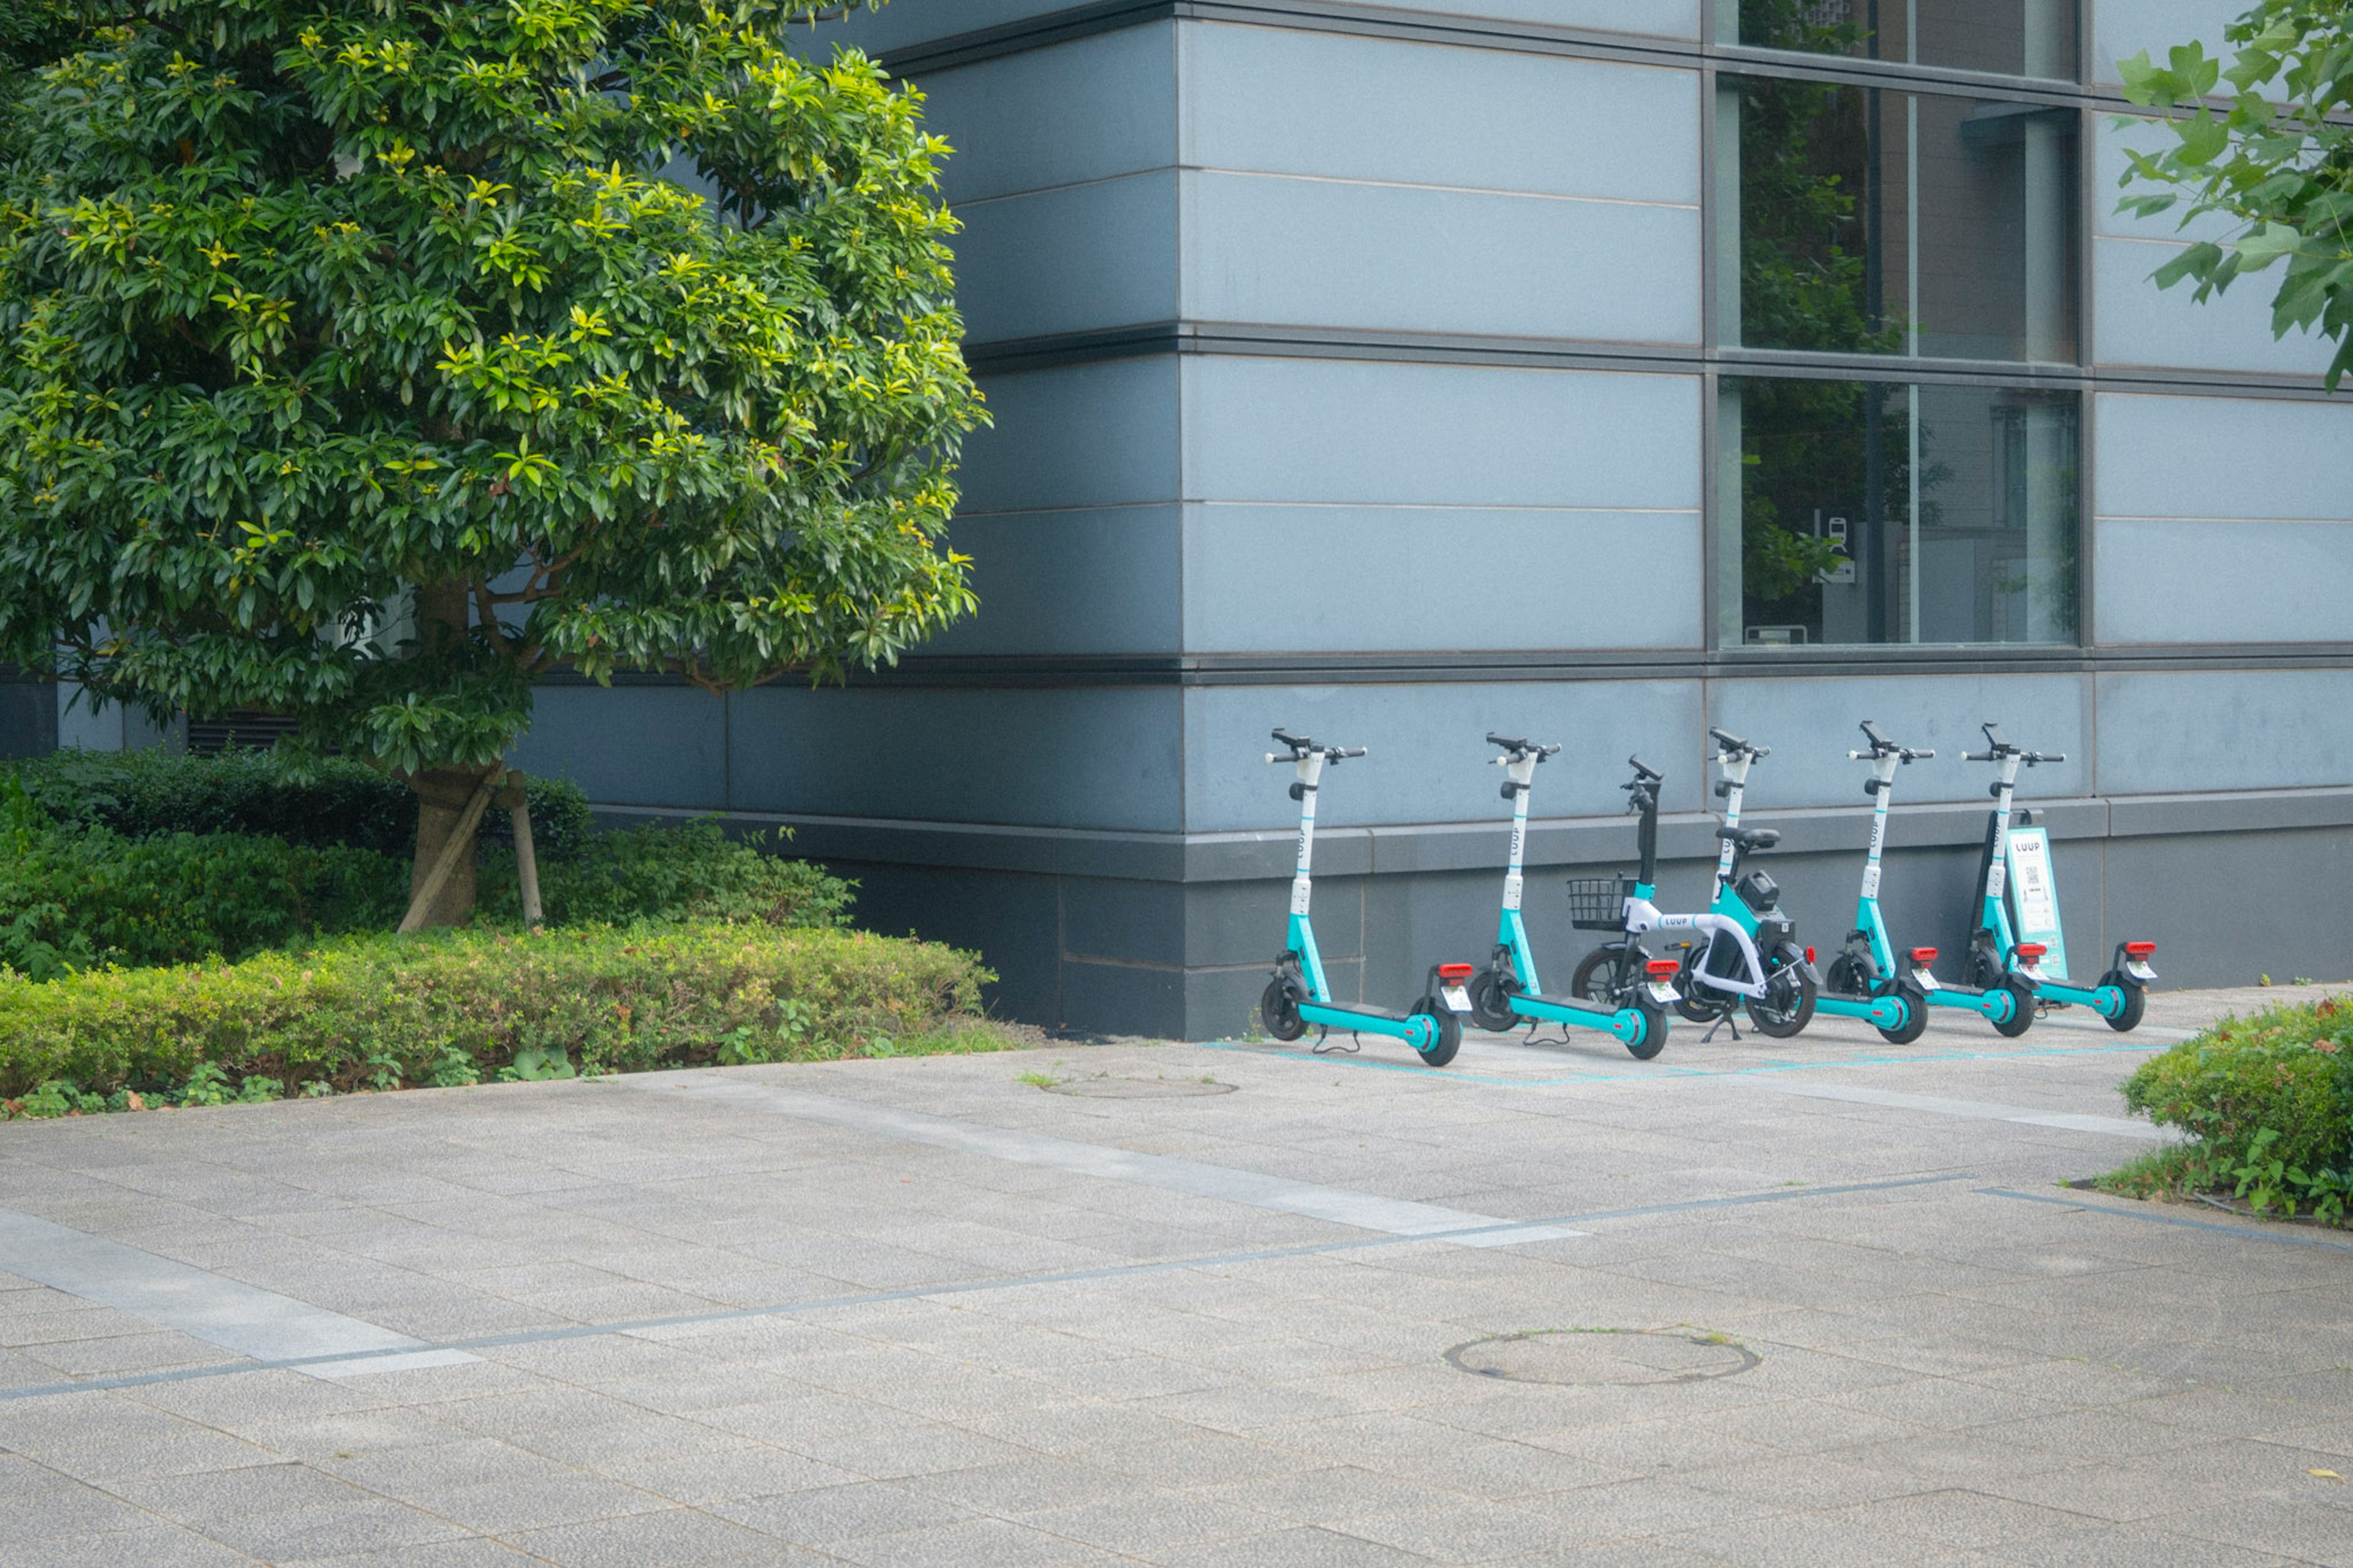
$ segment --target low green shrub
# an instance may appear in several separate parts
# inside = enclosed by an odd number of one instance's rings
[[[566,858],[542,855],[539,867],[545,921],[550,925],[672,920],[832,929],[842,924],[853,899],[853,884],[828,875],[820,867],[768,853],[768,834],[731,840],[715,821],[705,819],[680,826],[650,826],[596,835]],[[480,907],[484,920],[519,923],[522,910],[512,850],[493,852],[480,882]]]
[[[971,955],[935,944],[844,931],[784,930],[760,925],[585,927],[543,933],[459,931],[344,939],[302,953],[267,952],[241,963],[87,973],[44,984],[0,973],[0,1092],[15,1115],[46,1094],[67,1113],[123,1092],[185,1103],[686,1066],[1005,1048],[1007,1040],[979,1019],[980,987],[995,978]]]
[[[231,752],[214,756],[173,755],[155,749],[105,752],[66,749],[48,756],[5,764],[41,811],[61,827],[105,827],[128,838],[178,833],[247,833],[308,846],[363,848],[406,861],[413,855],[417,814],[416,795],[402,782],[347,758],[310,759],[298,769],[270,752]],[[532,778],[526,786],[535,845],[543,858],[560,860],[577,854],[594,831],[585,794],[565,781]],[[509,816],[495,806],[481,818],[486,843],[511,843]]]
[[[289,844],[277,838],[227,833],[125,837],[103,827],[79,831],[51,828],[10,832],[0,858],[0,964],[37,982],[102,965],[141,966],[194,962],[216,955],[237,958],[319,934],[396,926],[406,903],[406,864],[369,850]]]
[[[2144,1063],[2122,1086],[2127,1107],[2191,1136],[2187,1147],[2158,1152],[2103,1179],[2103,1185],[2119,1192],[2226,1191],[2249,1200],[2257,1210],[2311,1211],[2341,1216],[2353,1189],[2353,1005],[2326,996],[2311,1003],[2274,1005],[2243,1019],[2232,1016]]]

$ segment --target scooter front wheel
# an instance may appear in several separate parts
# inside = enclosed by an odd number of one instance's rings
[[[2143,1019],[2146,1005],[2146,987],[2117,970],[2112,970],[2103,976],[2099,984],[2103,987],[2113,985],[2119,988],[2125,999],[2124,1011],[2114,1016],[2104,1016],[2111,1028],[2118,1032],[2127,1032],[2135,1028]]]
[[[1260,1009],[1261,1022],[1269,1035],[1279,1041],[1288,1042],[1296,1041],[1303,1036],[1307,1027],[1300,1010],[1300,998],[1293,984],[1287,976],[1279,975],[1268,984],[1262,995]]]
[[[1481,973],[1472,980],[1467,989],[1472,1018],[1483,1031],[1504,1032],[1516,1028],[1525,1020],[1512,1011],[1509,1005],[1510,991],[1515,988],[1500,971],[1491,968]]]
[[[1920,988],[1901,979],[1883,983],[1872,993],[1875,996],[1896,996],[1905,1006],[1905,1022],[1896,1029],[1880,1026],[1879,1031],[1884,1039],[1893,1044],[1906,1045],[1915,1042],[1924,1034],[1928,1023],[1928,1005],[1926,994]]]
[[[1415,1016],[1427,1016],[1436,1026],[1435,1039],[1429,1047],[1416,1048],[1425,1064],[1431,1067],[1443,1067],[1451,1062],[1459,1051],[1461,1039],[1461,1027],[1459,1018],[1434,997],[1426,995],[1417,1002],[1412,1011]]]
[[[2000,984],[2012,994],[2014,1004],[2010,1018],[1993,1025],[2003,1037],[2015,1038],[2024,1035],[2034,1022],[2037,1015],[2037,993],[2034,984],[2021,975],[2006,975]]]

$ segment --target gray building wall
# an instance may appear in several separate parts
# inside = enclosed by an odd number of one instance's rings
[[[2168,983],[2344,972],[2343,893],[2353,861],[2353,405],[2318,394],[2322,344],[2271,339],[2261,279],[2202,308],[2145,281],[2182,237],[2107,213],[2132,131],[2114,131],[2116,58],[2219,30],[2240,0],[2102,0],[2086,24],[2084,318],[2086,645],[2074,648],[1715,648],[1715,492],[1705,458],[1715,378],[1736,360],[1710,345],[1705,119],[1717,64],[1695,0],[1459,0],[1403,10],[1328,3],[1069,7],[1053,0],[900,0],[842,28],[920,84],[945,136],[971,350],[997,423],[971,445],[955,543],[974,557],[983,610],[895,670],[839,690],[767,689],[724,702],[660,684],[549,689],[522,764],[572,774],[617,812],[716,811],[796,826],[798,847],[862,879],[866,922],[979,947],[999,969],[1005,1010],[1054,1026],[1202,1036],[1241,1029],[1281,939],[1294,809],[1261,755],[1275,723],[1372,750],[1332,776],[1322,803],[1316,923],[1339,992],[1401,1004],[1438,958],[1481,958],[1491,942],[1505,833],[1482,736],[1492,727],[1567,742],[1535,793],[1529,920],[1545,963],[1563,972],[1588,942],[1566,923],[1560,878],[1631,858],[1617,788],[1632,752],[1667,769],[1668,899],[1699,907],[1712,856],[1704,728],[1715,722],[1774,746],[1751,783],[1751,818],[1788,835],[1769,861],[1809,941],[1834,947],[1848,927],[1867,816],[1849,740],[1864,716],[1941,756],[1904,774],[1886,897],[1899,940],[1961,947],[1988,772],[1953,760],[1985,718],[2066,761],[2022,781],[2056,839],[2070,949],[2084,970],[2124,937],[2153,937]]]

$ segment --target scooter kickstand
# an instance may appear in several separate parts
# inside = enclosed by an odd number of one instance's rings
[[[1733,1043],[1738,1043],[1742,1038],[1736,1024],[1736,1010],[1730,1010],[1720,1016],[1698,1042],[1703,1045],[1711,1042],[1717,1029],[1727,1026],[1731,1027]]]

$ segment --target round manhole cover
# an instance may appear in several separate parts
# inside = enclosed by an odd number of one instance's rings
[[[1448,1352],[1446,1359],[1461,1370],[1484,1376],[1545,1384],[1620,1386],[1687,1383],[1736,1375],[1760,1364],[1758,1355],[1720,1334],[1687,1330],[1603,1330],[1546,1331],[1499,1336],[1467,1342]]]
[[[1070,1080],[1048,1086],[1048,1092],[1084,1098],[1126,1099],[1192,1098],[1220,1095],[1234,1091],[1236,1085],[1195,1079],[1129,1079],[1105,1077]]]

